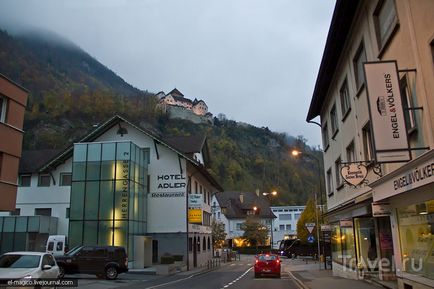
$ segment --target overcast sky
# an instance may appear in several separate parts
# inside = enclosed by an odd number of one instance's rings
[[[188,98],[203,99],[207,104],[210,112],[216,116],[222,112],[230,119],[245,122],[259,127],[266,126],[277,132],[285,132],[293,136],[303,135],[311,146],[321,144],[320,127],[305,122],[316,79],[335,2],[334,0],[68,0],[0,0],[0,27],[6,22],[16,25],[28,25],[53,31],[69,39],[123,78],[127,82],[140,89],[155,92],[163,91],[167,93],[176,87]]]

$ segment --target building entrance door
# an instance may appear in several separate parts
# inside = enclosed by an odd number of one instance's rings
[[[379,276],[381,280],[396,280],[396,277],[394,269],[395,268],[394,264],[393,251],[393,241],[391,228],[390,217],[379,217],[377,218],[379,248],[381,260],[381,264],[379,272]]]

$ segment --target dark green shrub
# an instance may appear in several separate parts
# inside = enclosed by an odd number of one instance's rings
[[[161,259],[161,264],[173,264],[174,262],[175,261],[173,256],[162,256]]]
[[[181,255],[173,255],[174,261],[183,261],[183,257],[185,256]]]

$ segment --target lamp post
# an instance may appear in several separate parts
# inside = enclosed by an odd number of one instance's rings
[[[317,166],[317,171],[319,182],[320,205],[321,224],[322,222],[323,224],[323,194],[321,172],[321,164],[319,159],[313,155],[311,154],[294,149],[291,153],[293,157],[298,157],[300,156],[309,158],[312,160],[314,160]],[[319,229],[320,224],[319,222],[317,213],[316,212],[317,224],[318,247],[318,251],[320,254]],[[327,269],[327,265],[326,261],[325,250],[324,237],[323,240],[322,245],[323,249],[323,253],[324,263],[325,269]],[[317,209],[317,193],[315,193],[315,201],[316,211]]]
[[[273,236],[273,230],[274,232],[273,224],[273,220],[274,218],[271,219],[270,238],[270,253],[272,253],[273,249],[273,241],[274,243]],[[270,201],[270,206],[271,204],[271,197],[274,197],[278,195],[277,191],[274,191],[270,192],[266,192],[262,193],[263,195],[268,197]]]

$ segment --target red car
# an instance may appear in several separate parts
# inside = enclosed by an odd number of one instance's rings
[[[256,256],[256,257],[254,269],[255,278],[256,278],[263,275],[272,275],[278,277],[276,278],[280,278],[281,274],[281,265],[280,260],[278,255],[274,254],[260,254]]]

